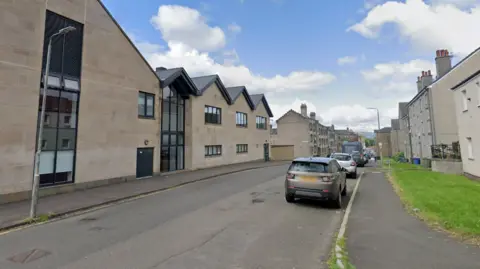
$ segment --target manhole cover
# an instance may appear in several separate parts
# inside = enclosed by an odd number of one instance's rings
[[[255,203],[253,204],[258,203],[262,203],[266,200],[259,198],[254,198],[256,199],[252,199],[252,203]]]
[[[87,217],[82,219],[78,220],[81,222],[90,222],[95,221],[98,219],[91,217]]]
[[[35,249],[19,254],[18,254],[7,259],[10,261],[16,263],[25,264],[39,259],[49,255],[52,253],[50,252],[39,249]]]

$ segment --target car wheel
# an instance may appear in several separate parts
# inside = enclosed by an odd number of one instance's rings
[[[339,209],[342,208],[342,196],[340,192],[339,192],[336,200],[334,201],[333,202],[334,207]]]
[[[295,201],[295,196],[292,194],[285,194],[285,200],[289,203],[294,203]]]
[[[345,184],[343,189],[341,193],[342,196],[346,196],[347,194],[347,185]]]

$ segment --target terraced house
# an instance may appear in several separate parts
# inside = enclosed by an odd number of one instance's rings
[[[211,166],[262,159],[269,153],[269,119],[273,116],[263,94],[250,95],[244,87],[226,89],[218,76],[192,79],[183,68],[153,70],[99,0],[17,0],[0,2],[0,17],[10,19],[0,25],[0,128],[0,203],[27,199],[32,186],[35,152],[39,126],[43,124],[40,161],[40,195],[46,195],[150,176],[162,172],[196,169]],[[48,40],[52,42],[48,82],[43,79],[46,69]],[[45,116],[40,118],[42,103],[45,108]],[[63,31],[68,26],[72,32]],[[43,93],[47,100],[43,104]]]

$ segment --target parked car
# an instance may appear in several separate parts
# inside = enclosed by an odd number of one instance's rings
[[[354,152],[351,154],[353,159],[356,163],[358,167],[364,167],[367,162],[365,156],[362,154],[358,152]]]
[[[310,157],[308,158],[296,158],[291,164],[287,172],[285,182],[285,198],[288,203],[294,203],[296,198],[301,198],[317,200],[325,200],[332,201],[336,208],[342,208],[342,196],[347,195],[346,174],[346,170],[334,159],[322,157]]]
[[[347,175],[348,176],[355,179],[357,178],[357,165],[355,161],[353,160],[352,155],[344,153],[334,153],[336,154],[332,154],[331,158],[336,159],[341,166],[346,169]]]

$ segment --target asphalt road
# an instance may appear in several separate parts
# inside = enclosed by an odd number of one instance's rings
[[[272,167],[237,173],[187,185],[131,202],[117,205],[82,215],[6,234],[0,237],[0,269],[30,268],[95,269],[113,268],[118,269],[151,269],[155,268],[190,269],[265,269],[269,268],[282,269],[325,268],[331,247],[332,239],[341,221],[343,210],[337,210],[320,203],[305,202],[290,204],[285,203],[283,184],[286,167]],[[356,181],[349,180],[348,185],[350,194]]]

